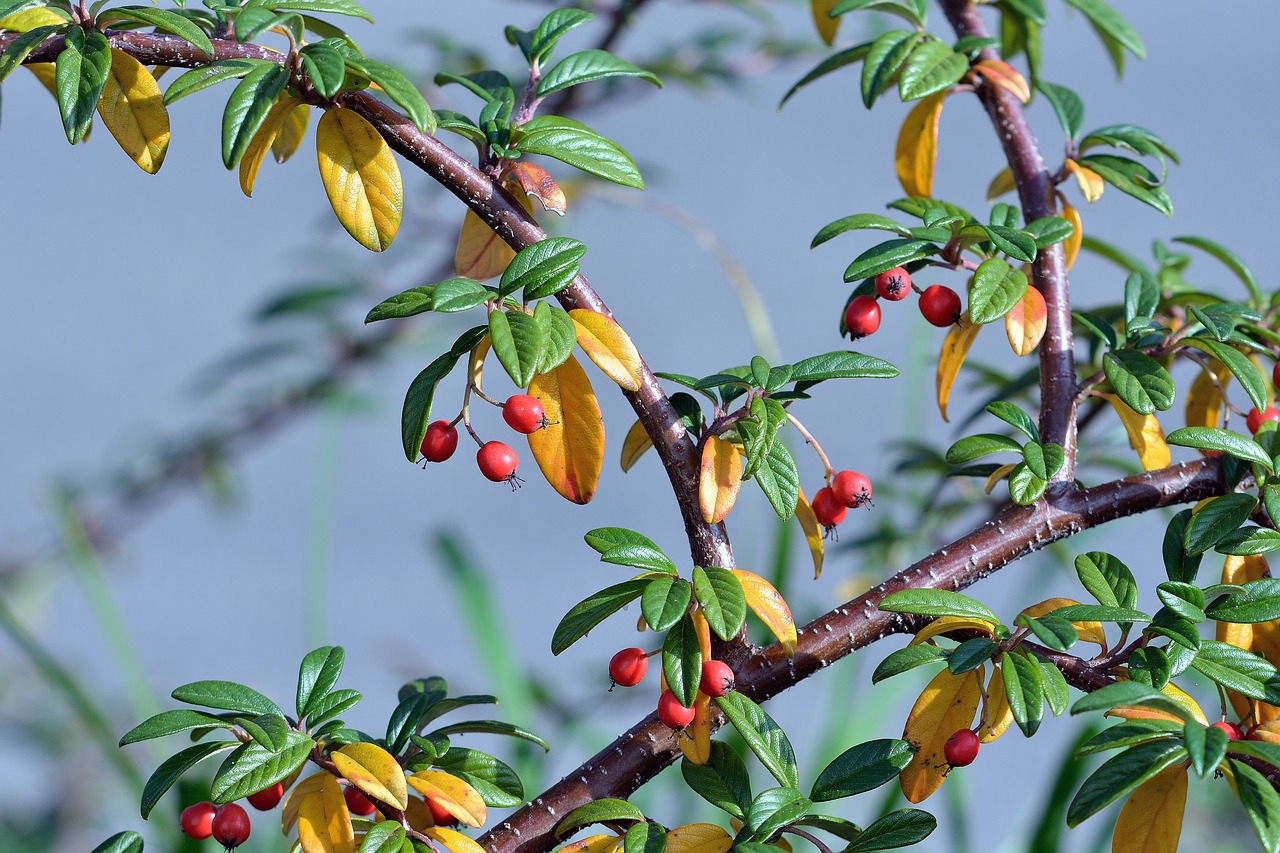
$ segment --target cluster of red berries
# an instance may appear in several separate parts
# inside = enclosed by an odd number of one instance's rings
[[[943,285],[933,285],[920,292],[919,308],[923,316],[930,324],[940,327],[946,327],[958,322],[961,312],[961,302],[957,292]],[[878,330],[881,320],[881,312],[876,296],[860,295],[850,300],[844,311],[844,324],[850,335],[855,340],[871,334]],[[902,266],[876,275],[874,282],[876,291],[879,297],[889,301],[901,301],[915,288],[908,272]]]
[[[490,441],[483,444],[477,452],[477,463],[482,475],[494,482],[507,482],[517,489],[520,481],[516,476],[518,456],[510,446],[500,441]],[[503,420],[515,431],[527,435],[536,432],[548,423],[542,403],[535,397],[525,394],[517,394],[508,398],[502,405]],[[454,454],[458,443],[458,430],[452,422],[438,420],[429,424],[420,448],[425,462],[444,462]]]
[[[639,648],[633,647],[622,650],[613,656],[609,665],[609,674],[614,684],[624,687],[634,687],[642,681],[648,669],[649,654]],[[699,686],[700,692],[712,698],[723,696],[734,688],[735,678],[733,670],[721,660],[710,659],[703,662]],[[692,723],[695,717],[695,708],[683,706],[672,692],[668,689],[661,692],[656,711],[661,721],[672,729],[683,729]]]
[[[250,835],[251,826],[248,814],[244,808],[236,803],[229,803],[216,807],[210,802],[205,801],[189,806],[181,812],[180,823],[182,831],[191,838],[200,840],[212,837],[227,850],[231,850],[243,843]],[[278,784],[267,790],[280,789],[275,801],[269,808],[273,808],[283,793],[282,785]]]
[[[860,472],[843,470],[832,476],[829,486],[822,487],[814,494],[811,504],[816,520],[828,532],[845,519],[848,509],[871,504],[872,488],[870,480]]]

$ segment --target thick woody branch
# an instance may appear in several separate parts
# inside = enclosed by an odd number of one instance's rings
[[[1047,310],[1046,332],[1039,346],[1041,398],[1040,431],[1045,441],[1059,443],[1064,448],[1066,461],[1056,480],[1069,484],[1074,476],[1076,449],[1076,383],[1068,276],[1061,243],[1038,253],[1033,268],[1033,282],[1045,299]],[[991,119],[1011,170],[1027,222],[1058,214],[1051,176],[1047,170],[1021,103],[1007,90],[984,82],[975,91]],[[957,35],[961,37],[985,37],[989,35],[976,6],[965,0],[944,0],[942,5]],[[995,51],[989,49],[982,52],[982,59],[1000,59]]]

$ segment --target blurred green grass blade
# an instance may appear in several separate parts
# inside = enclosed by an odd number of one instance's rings
[[[327,403],[317,457],[307,547],[305,590],[304,633],[307,648],[315,648],[328,644],[333,545],[342,439],[346,410],[341,404]]]

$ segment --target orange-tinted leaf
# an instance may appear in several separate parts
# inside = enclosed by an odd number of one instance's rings
[[[276,139],[287,119],[297,106],[303,105],[301,99],[290,95],[282,95],[269,112],[247,148],[239,166],[239,182],[243,193],[247,196],[251,196],[257,175],[268,151],[273,147]]]
[[[371,251],[379,252],[388,248],[397,233],[402,217],[404,200],[401,174],[395,156],[390,147],[367,120],[351,109],[328,109],[318,124],[316,135],[317,154],[321,178],[332,207],[340,223],[355,240]]]
[[[1222,362],[1211,358],[1207,369],[1202,369],[1197,375],[1190,388],[1185,406],[1186,426],[1221,427],[1224,404],[1223,390],[1231,377],[1230,371]]]
[[[989,621],[970,617],[942,616],[932,621],[919,631],[910,641],[909,645],[916,645],[943,634],[956,631],[975,631],[994,636],[995,625]]]
[[[577,840],[559,848],[555,853],[615,853],[620,847],[623,841],[622,836],[600,834]]]
[[[1244,649],[1260,654],[1273,664],[1280,660],[1280,624],[1273,622],[1253,624],[1222,622],[1216,623],[1216,639]],[[1222,574],[1222,583],[1243,584],[1270,576],[1269,563],[1263,555],[1226,556]],[[1230,702],[1239,717],[1246,718],[1252,714],[1256,723],[1269,723],[1280,719],[1280,708],[1266,703],[1252,700],[1233,691],[1226,691]]]
[[[795,623],[788,605],[775,588],[765,579],[751,572],[736,569],[732,571],[742,585],[747,604],[772,632],[782,645],[789,658],[794,655],[797,642],[797,635]]]
[[[1025,356],[1034,352],[1044,335],[1047,323],[1047,309],[1045,301],[1038,288],[1029,285],[1020,301],[1006,314],[1005,323],[1007,336],[1011,347],[1017,356]]]
[[[822,527],[818,522],[809,500],[801,488],[798,493],[798,497],[795,515],[804,533],[806,542],[814,565],[816,579],[820,577],[824,559],[824,540]]]
[[[1002,667],[993,665],[993,671],[987,686],[988,699],[985,714],[976,732],[981,743],[988,743],[1000,737],[1015,721],[1004,685]]]
[[[833,44],[840,22],[840,18],[831,18],[829,13],[840,0],[810,0],[811,10],[816,29],[824,42],[828,45]]]
[[[301,795],[298,802],[297,821],[299,842],[304,853],[354,853],[356,848],[351,818],[340,786],[333,775],[325,773],[310,778],[322,777],[316,785],[317,790],[309,790]]]
[[[943,420],[948,421],[947,406],[951,390],[971,346],[982,326],[971,323],[966,313],[957,324],[950,327],[944,340],[937,365],[936,382],[937,403]]]
[[[128,156],[144,171],[153,174],[160,168],[166,155],[170,137],[170,123],[160,87],[150,72],[129,53],[112,48],[110,70],[105,81],[97,108],[103,123]]]
[[[677,739],[682,753],[692,764],[703,765],[710,759],[711,739],[711,726],[710,697],[699,691],[695,699],[693,708],[695,713],[694,720],[686,727],[682,736]]]
[[[1001,466],[994,470],[987,478],[984,484],[984,490],[986,494],[990,494],[999,483],[1010,475],[1013,470],[1017,467],[1015,463],[1010,463]]]
[[[401,809],[405,809],[407,802],[407,786],[403,770],[394,757],[384,749],[373,743],[360,742],[345,745],[331,754],[331,758],[341,774],[356,787],[366,794]]]
[[[1100,199],[1105,188],[1105,184],[1102,178],[1095,172],[1072,159],[1066,159],[1065,165],[1075,178],[1082,194],[1087,202],[1093,203]]]
[[[980,703],[984,666],[957,676],[945,668],[931,680],[914,705],[907,719],[903,736],[916,750],[911,761],[899,776],[900,787],[907,800],[914,804],[922,802],[940,787],[950,768],[944,754],[945,743],[957,730],[970,728]]]
[[[735,444],[713,435],[705,442],[701,456],[698,497],[703,519],[709,523],[718,523],[726,517],[736,500],[742,481],[742,463]]]
[[[643,365],[641,357],[628,335],[611,317],[586,309],[573,309],[568,312],[576,327],[578,344],[597,366],[624,390],[634,391],[639,390]]]
[[[455,776],[441,771],[423,770],[406,777],[408,784],[424,797],[447,811],[465,825],[473,827],[481,827],[487,821],[487,808],[480,794],[470,784]]]
[[[1031,89],[1025,78],[1014,68],[1004,61],[998,60],[981,60],[974,65],[973,70],[979,74],[992,84],[1008,91],[1025,104],[1029,103],[1031,99]]]
[[[701,608],[697,608],[690,617],[699,643],[703,661],[711,660],[713,656],[711,646],[711,640],[710,627]]]
[[[923,98],[909,113],[900,131],[895,150],[895,167],[900,183],[908,196],[931,197],[937,150],[938,125],[941,110],[949,89]]]
[[[547,482],[561,495],[572,502],[586,504],[594,497],[603,462],[605,432],[599,405],[588,378],[573,356],[552,370],[534,377],[528,391],[542,403],[548,424],[527,437],[530,449]]]
[[[1078,210],[1064,200],[1061,200],[1062,216],[1072,224],[1074,229],[1073,234],[1063,242],[1064,259],[1068,271],[1072,268],[1078,256],[1083,240],[1083,233],[1082,220]]]
[[[652,441],[645,430],[642,423],[637,419],[624,438],[620,461],[623,472],[629,471],[643,454],[653,447]]]
[[[310,107],[305,104],[299,104],[285,116],[278,133],[272,144],[271,148],[274,157],[278,163],[284,163],[295,154],[304,139],[309,122]]]
[[[1071,623],[1077,631],[1080,639],[1101,646],[1105,647],[1105,633],[1102,624],[1096,621],[1079,621]],[[1024,609],[1022,613],[1033,618],[1038,618],[1046,613],[1068,606],[1075,606],[1081,603],[1070,598],[1055,597],[1043,601]]]
[[[1011,169],[1006,166],[993,178],[988,187],[987,192],[987,200],[992,201],[1001,196],[1014,190],[1016,186]]]
[[[706,823],[698,823],[684,825],[668,831],[666,835],[666,853],[727,853],[733,845],[733,839],[724,829],[717,825]]]
[[[1160,772],[1137,788],[1130,796],[1119,814],[1113,834],[1112,853],[1176,853],[1184,816],[1188,782],[1187,767],[1181,762]]]
[[[567,209],[567,200],[562,189],[545,169],[535,164],[524,161],[514,161],[509,164],[509,172],[527,196],[538,200],[544,209],[563,216]]]
[[[1170,464],[1171,456],[1162,428],[1153,414],[1141,415],[1134,411],[1116,395],[1100,392],[1096,392],[1110,403],[1122,421],[1131,446],[1136,451],[1145,470],[1155,470],[1166,467]]]
[[[321,791],[326,778],[332,778],[332,774],[325,772],[319,772],[308,777],[289,789],[282,804],[281,824],[283,834],[288,835],[296,824],[298,817],[300,805],[304,797]]]
[[[1257,725],[1250,733],[1249,738],[1259,740],[1274,744],[1280,744],[1280,719],[1274,719]]]
[[[1161,711],[1138,707],[1126,706],[1120,706],[1107,711],[1104,715],[1126,719],[1155,719],[1183,724],[1183,720],[1175,715]],[[1203,725],[1208,725],[1207,717],[1196,701],[1174,683],[1169,681],[1160,691],[1179,704]]]
[[[464,218],[455,253],[455,275],[482,281],[501,275],[515,256],[515,250],[510,247],[474,213],[468,210]]]
[[[468,836],[458,831],[442,827],[430,827],[423,830],[423,834],[436,841],[452,853],[486,853],[485,849]]]

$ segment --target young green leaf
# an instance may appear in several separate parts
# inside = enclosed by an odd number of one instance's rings
[[[724,641],[729,641],[736,637],[741,630],[746,616],[747,606],[741,582],[730,571],[717,567],[704,568],[695,566],[693,570],[693,587],[694,593],[711,630]]]
[[[520,134],[515,141],[515,147],[523,153],[547,155],[588,173],[624,186],[640,189],[644,189],[644,181],[630,155],[614,142],[575,120],[557,116],[540,116],[522,125]]]
[[[662,84],[657,75],[636,66],[604,50],[590,49],[571,54],[560,61],[543,76],[535,90],[535,95],[541,98],[558,91],[588,82],[613,77],[637,77],[662,88]]]
[[[685,614],[692,598],[692,590],[688,581],[669,575],[663,575],[649,580],[641,599],[641,611],[651,630],[659,632],[666,631],[676,624]]]

